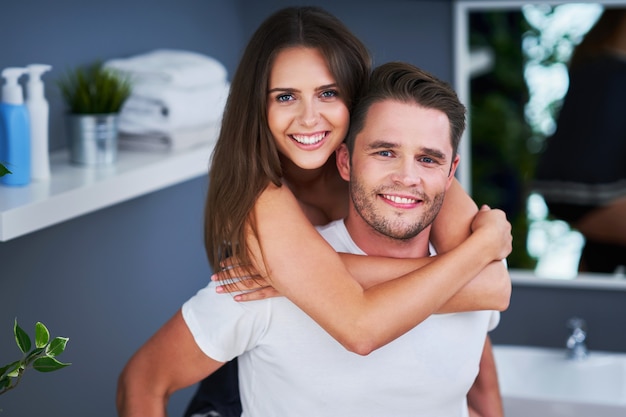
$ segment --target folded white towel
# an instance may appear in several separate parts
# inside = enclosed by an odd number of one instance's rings
[[[118,125],[121,132],[140,134],[151,132],[171,132],[182,129],[209,124],[221,119],[229,91],[230,84],[224,81],[218,84],[202,88],[183,88],[167,87],[155,88],[148,86],[138,86],[124,104],[121,110]]]
[[[183,87],[189,87],[207,85],[225,81],[227,77],[227,71],[223,64],[214,58],[195,52],[180,50],[158,49],[150,52],[126,58],[113,59],[105,62],[105,66],[119,71],[129,76],[134,86],[145,84],[156,84]]]
[[[174,151],[185,150],[213,143],[217,141],[221,125],[221,120],[217,122],[191,129],[183,129],[167,133],[159,132],[154,132],[137,135],[120,133],[118,137],[118,142],[121,149],[148,151]]]

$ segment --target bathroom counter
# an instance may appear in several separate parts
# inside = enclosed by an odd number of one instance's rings
[[[21,187],[11,187],[0,184],[0,241],[7,241],[97,210],[204,175],[208,172],[209,161],[214,143],[190,149],[191,150],[154,152],[119,150],[117,163],[109,167],[86,167],[69,164],[69,153],[66,149],[50,153],[51,179],[46,181],[34,181],[29,185]]]

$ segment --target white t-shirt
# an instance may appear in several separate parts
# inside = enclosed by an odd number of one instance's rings
[[[284,297],[242,303],[234,302],[229,295],[217,294],[212,282],[183,305],[183,316],[199,347],[210,357],[219,361],[227,361],[238,356],[240,392],[245,417],[348,417],[381,416],[406,417],[464,417],[468,416],[466,395],[476,376],[487,332],[497,325],[500,313],[489,311],[434,315],[401,337],[366,356],[357,355],[346,350],[294,304]],[[321,228],[322,235],[340,252],[363,253],[351,239],[342,220]]]

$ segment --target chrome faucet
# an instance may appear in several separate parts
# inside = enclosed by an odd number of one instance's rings
[[[588,354],[588,350],[585,343],[587,334],[587,328],[585,320],[577,317],[572,317],[567,322],[567,327],[573,331],[566,341],[567,356],[568,358],[574,360],[581,360],[586,358]]]

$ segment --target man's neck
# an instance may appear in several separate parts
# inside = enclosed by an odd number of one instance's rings
[[[406,240],[395,239],[384,235],[378,232],[363,220],[351,207],[349,215],[344,220],[347,229],[352,239],[357,245],[362,250],[368,255],[373,256],[380,256],[398,258],[419,258],[429,256],[429,242],[430,226],[413,238]]]

